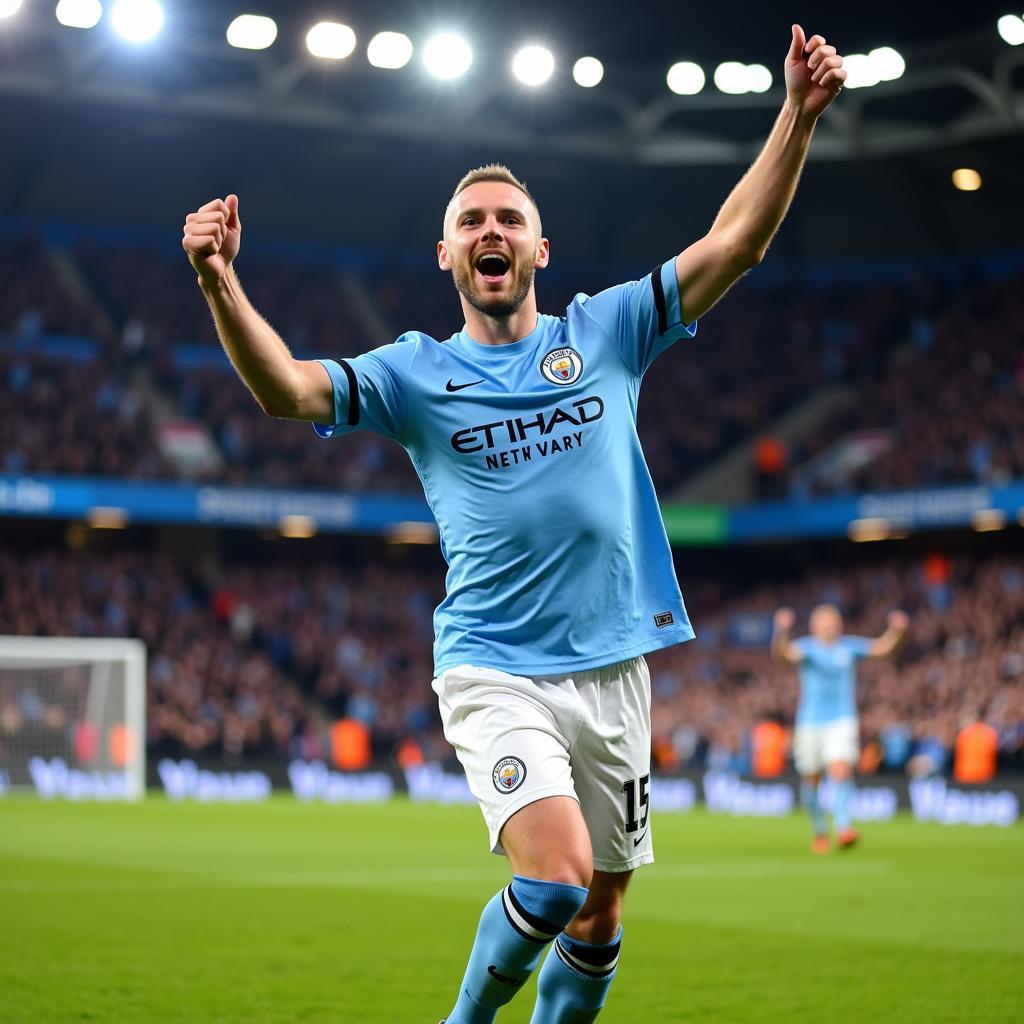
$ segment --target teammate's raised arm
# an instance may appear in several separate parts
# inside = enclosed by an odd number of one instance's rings
[[[792,201],[818,118],[840,91],[847,73],[837,52],[820,34],[807,39],[801,26],[793,24],[791,45],[785,63],[786,101],[760,155],[729,196],[707,235],[684,250],[677,258],[676,267],[684,322],[696,320],[709,310],[743,274],[762,260]]]
[[[795,616],[793,610],[789,608],[780,608],[775,614],[773,624],[773,632],[771,649],[772,655],[776,660],[789,664],[799,664],[802,659],[801,653],[791,639],[791,633],[795,620]]]
[[[294,359],[284,342],[254,308],[246,297],[232,265],[240,247],[241,229],[237,196],[232,194],[223,199],[213,200],[185,218],[182,242],[214,317],[220,340],[233,365],[264,411],[273,416],[332,424],[334,419],[333,388],[328,374],[319,362]]]
[[[887,630],[877,638],[871,641],[869,652],[869,657],[876,658],[884,658],[893,655],[905,638],[909,627],[909,618],[906,613],[900,610],[889,612]]]

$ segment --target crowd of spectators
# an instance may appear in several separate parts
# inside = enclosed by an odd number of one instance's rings
[[[766,645],[771,614],[780,605],[793,606],[804,624],[814,604],[833,603],[844,613],[846,632],[874,637],[884,632],[887,612],[900,608],[910,613],[911,626],[907,641],[894,659],[865,661],[859,669],[858,696],[865,769],[945,771],[958,732],[966,720],[985,719],[999,731],[1005,761],[1024,768],[1024,570],[1019,557],[1006,556],[980,561],[934,554],[919,562],[869,563],[841,570],[825,567],[791,583],[766,584],[728,602],[717,613],[697,617],[698,641],[651,655],[655,735],[667,762],[749,770],[751,757],[750,734],[763,720],[792,724],[799,690],[796,670],[772,661]],[[759,642],[748,646],[735,639],[760,619]]]
[[[261,412],[220,352],[211,319],[184,256],[171,248],[81,243],[69,254],[115,332],[99,346],[88,387],[66,387],[56,364],[49,375],[64,402],[67,420],[101,419],[109,408],[96,409],[96,393],[125,392],[139,367],[182,417],[194,419],[211,433],[224,459],[201,472],[158,456],[159,443],[147,413],[130,418],[135,437],[115,455],[94,459],[66,430],[52,437],[50,421],[31,416],[34,438],[8,437],[3,452],[16,468],[62,472],[111,472],[132,477],[195,475],[232,482],[414,492],[420,488],[407,458],[393,443],[374,437],[325,446],[306,425],[273,421]],[[641,437],[655,482],[665,493],[823,383],[869,381],[908,332],[914,313],[930,314],[937,298],[918,281],[903,286],[759,285],[745,280],[711,313],[695,338],[665,355],[645,380],[639,419]],[[337,267],[286,257],[275,260],[246,256],[238,269],[250,299],[301,356],[349,356],[386,342],[406,330],[419,327],[444,340],[462,326],[457,297],[445,276],[414,263],[361,274],[376,325],[355,314]],[[82,310],[54,297],[63,294],[39,245],[28,242],[0,244],[18,286],[6,300],[19,304],[1,324],[17,339],[28,329],[63,332],[82,331]],[[596,291],[614,281],[575,281],[566,275],[538,278],[542,309],[558,313],[578,289]],[[33,255],[15,268],[10,250],[23,247]],[[38,464],[39,449],[46,449],[46,466]]]
[[[880,457],[848,473],[825,480],[812,478],[799,464],[789,480],[796,493],[898,489],[959,482],[998,483],[1024,476],[1024,274],[1001,281],[977,281],[959,292],[953,304],[937,317],[915,316],[908,335],[912,349],[875,384],[861,389],[856,402],[803,441],[795,461],[812,456],[852,431],[884,431],[888,436],[887,449]]]
[[[297,562],[261,565],[254,559],[217,570],[185,568],[167,556],[142,553],[92,554],[53,552],[37,554],[0,553],[0,632],[25,635],[140,636],[149,648],[148,736],[151,752],[237,760],[245,755],[328,757],[331,723],[343,718],[363,723],[377,755],[386,758],[411,739],[427,757],[448,758],[431,690],[431,616],[441,582],[439,567],[412,568],[375,561],[343,566]],[[848,632],[875,636],[883,630],[887,611],[903,607],[911,616],[910,638],[896,660],[865,663],[859,673],[864,748],[876,751],[864,768],[944,772],[958,730],[967,718],[986,720],[998,730],[1005,765],[1024,767],[1024,568],[1009,554],[977,561],[934,555],[922,561],[879,562],[814,570],[800,579],[749,589],[709,609],[712,584],[687,584],[699,640],[651,655],[655,752],[660,767],[750,769],[750,732],[762,721],[792,722],[797,702],[797,673],[770,660],[764,627],[778,603],[791,604],[805,620],[810,606],[827,599],[845,611]],[[17,706],[0,707],[0,723],[8,732],[17,725]],[[751,643],[750,623],[763,627]]]

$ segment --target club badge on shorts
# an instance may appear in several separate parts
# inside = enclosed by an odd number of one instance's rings
[[[557,385],[568,385],[573,383],[582,375],[583,361],[581,355],[573,348],[561,348],[549,352],[542,361],[540,368],[542,374],[546,380]]]
[[[525,779],[527,773],[525,763],[515,756],[507,756],[500,759],[496,764],[492,772],[492,781],[497,791],[504,794],[512,793],[519,788]]]

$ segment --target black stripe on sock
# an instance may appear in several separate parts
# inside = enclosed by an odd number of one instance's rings
[[[509,925],[523,938],[542,946],[547,944],[550,940],[542,939],[523,931],[512,917],[503,898],[502,903],[502,907]]]
[[[565,948],[574,957],[596,968],[603,968],[618,957],[622,943],[618,941],[610,945],[595,948],[587,946],[582,946],[572,940],[571,936],[560,936],[559,942],[565,942]]]
[[[606,969],[589,970],[569,960],[561,945],[556,941],[554,944],[555,951],[566,967],[572,971],[594,978],[602,978],[611,974],[614,968]]]
[[[360,409],[358,383],[355,372],[346,359],[338,360],[346,375],[349,387],[349,396],[347,426],[358,426],[360,418]]]
[[[561,932],[561,926],[556,926],[526,910],[516,895],[511,884],[505,889],[515,910],[534,928],[545,933],[552,938]]]
[[[651,281],[654,297],[655,305],[658,317],[658,331],[659,335],[663,335],[667,329],[667,312],[666,303],[663,285],[661,278],[661,266],[657,266],[651,273]]]

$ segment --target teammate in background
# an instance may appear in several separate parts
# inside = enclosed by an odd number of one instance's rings
[[[540,974],[534,1024],[586,1024],[600,1014],[619,959],[622,902],[633,869],[653,860],[649,814],[650,680],[643,654],[692,638],[655,494],[636,433],[636,409],[643,373],[673,342],[694,336],[696,323],[741,276],[762,259],[791,202],[818,117],[841,89],[846,73],[834,47],[794,26],[785,68],[787,98],[762,153],[725,202],[707,235],[634,282],[573,300],[562,318],[538,314],[533,277],[550,259],[538,208],[524,185],[502,166],[480,168],[463,177],[448,205],[436,254],[440,269],[453,275],[466,326],[442,344],[418,331],[352,360],[298,361],[247,300],[232,266],[241,234],[237,195],[213,201],[186,218],[183,242],[233,364],[264,410],[274,416],[312,421],[324,437],[368,428],[400,442],[409,452],[439,526],[442,551],[449,564],[447,595],[435,614],[435,688],[447,737],[456,750],[487,822],[491,849],[508,855],[514,877],[486,906],[448,1024],[490,1024],[552,947]],[[834,242],[823,224],[820,243],[827,251]]]
[[[794,739],[794,761],[801,778],[801,802],[810,816],[814,834],[812,848],[815,853],[828,853],[830,846],[828,827],[820,798],[820,785],[825,772],[834,786],[833,824],[839,849],[853,847],[860,835],[852,826],[853,776],[859,756],[859,733],[856,705],[856,664],[860,659],[890,657],[903,641],[910,621],[902,610],[889,613],[887,630],[876,639],[843,635],[843,619],[837,607],[823,603],[811,611],[809,636],[793,641],[790,636],[795,620],[793,609],[781,608],[775,613],[772,652],[777,660],[799,667],[800,695]]]

